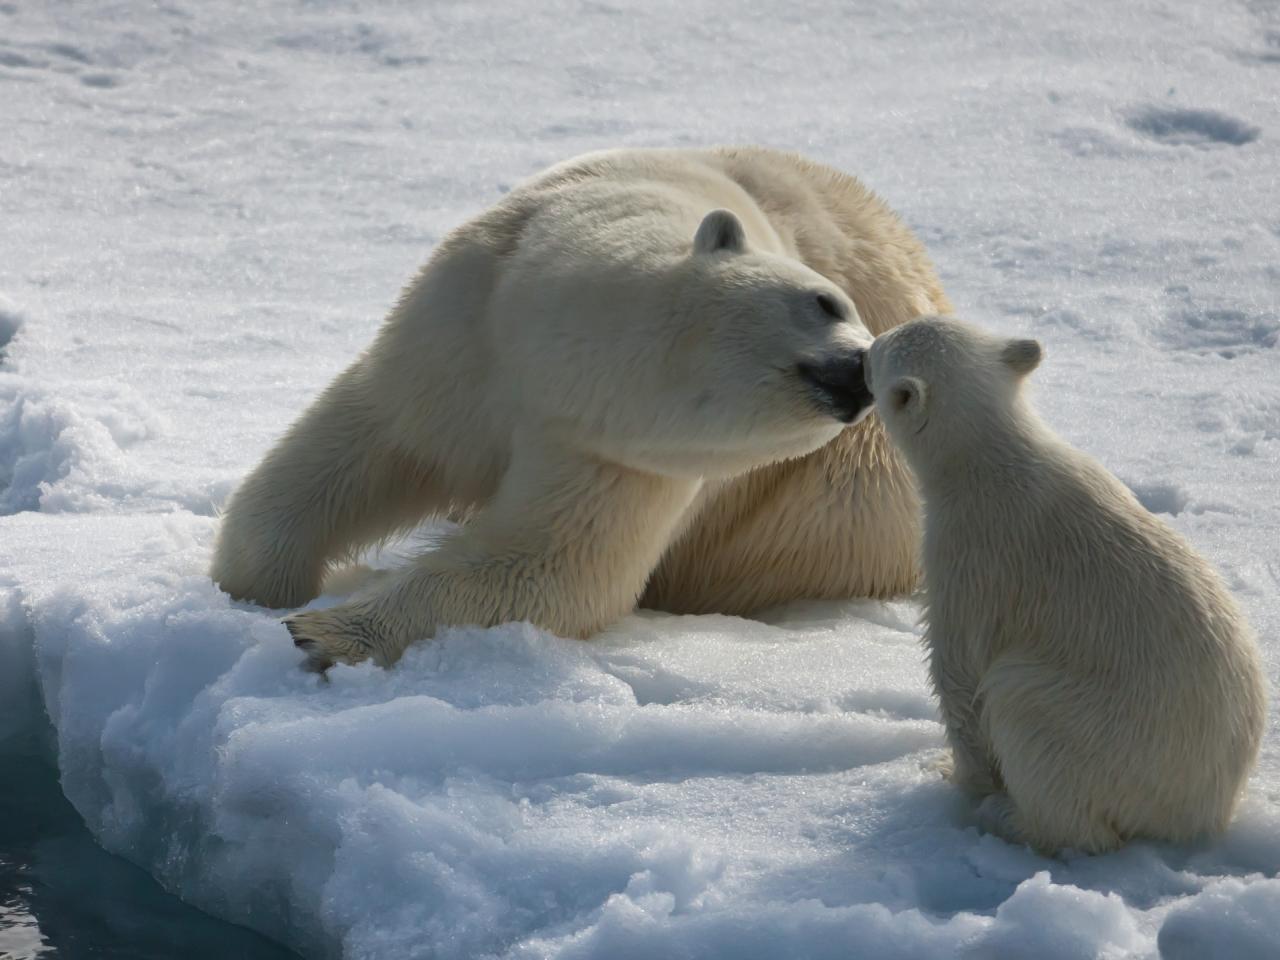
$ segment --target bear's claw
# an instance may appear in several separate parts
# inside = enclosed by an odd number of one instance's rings
[[[324,656],[320,653],[314,640],[298,634],[298,628],[291,619],[286,618],[283,622],[293,639],[294,645],[306,655],[307,659],[303,665],[306,670],[323,674],[333,665],[333,661]]]
[[[344,614],[341,608],[307,611],[290,615],[282,620],[295,645],[307,655],[306,669],[322,673],[336,663],[356,664],[373,657],[373,646],[365,636],[364,624],[355,616]]]

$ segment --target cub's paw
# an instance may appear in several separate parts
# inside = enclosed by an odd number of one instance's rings
[[[952,752],[948,749],[929,752],[921,759],[920,768],[925,771],[939,776],[943,779],[950,780],[953,776],[955,764]]]
[[[1027,840],[1018,823],[1017,810],[1012,800],[1007,793],[998,792],[987,795],[977,807],[977,819],[980,830],[998,837],[1014,845],[1026,844]]]
[[[1000,792],[1004,789],[998,772],[989,765],[976,761],[963,751],[957,752],[953,750],[951,756],[951,768],[944,773],[945,778],[962,790],[976,797],[983,797]]]
[[[348,605],[325,609],[300,612],[286,617],[283,621],[293,638],[295,645],[307,655],[307,669],[322,673],[335,663],[356,664],[375,657],[378,638],[374,622],[367,614]]]

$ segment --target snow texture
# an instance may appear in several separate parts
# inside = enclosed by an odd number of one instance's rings
[[[759,621],[636,614],[587,644],[521,626],[449,630],[390,670],[337,667],[329,684],[303,672],[276,612],[230,602],[204,577],[219,504],[288,422],[368,340],[402,284],[449,228],[546,164],[598,146],[758,142],[802,151],[862,176],[920,231],[962,316],[1046,344],[1035,398],[1054,428],[1107,464],[1221,569],[1259,631],[1273,687],[1280,669],[1280,149],[1280,8],[1270,1],[849,4],[800,0],[423,4],[404,2],[0,3],[0,291],[0,746],[31,737],[48,719],[65,792],[104,847],[144,867],[189,902],[318,957],[798,957],[1272,958],[1280,954],[1280,707],[1238,818],[1221,840],[1189,847],[1137,843],[1111,856],[1046,859],[979,833],[972,805],[937,776],[943,735],[926,685],[913,604],[800,604]]]

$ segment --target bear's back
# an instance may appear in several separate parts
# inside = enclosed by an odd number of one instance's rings
[[[840,286],[854,298],[863,322],[874,336],[916,315],[952,311],[922,243],[874,192],[850,175],[795,154],[759,147],[728,146],[705,149],[624,148],[591,153],[563,162],[520,184],[509,198],[519,218],[551,202],[568,203],[588,212],[613,190],[620,195],[608,204],[614,215],[625,209],[627,192],[634,198],[633,207],[638,213],[646,202],[661,204],[664,196],[677,201],[666,216],[673,244],[687,246],[700,216],[717,207],[733,210],[743,222],[754,248],[792,256]],[[683,219],[670,215],[678,206],[686,209]]]

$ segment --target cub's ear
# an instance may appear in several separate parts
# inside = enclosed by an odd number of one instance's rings
[[[695,253],[708,254],[723,251],[733,253],[742,253],[746,248],[746,240],[744,227],[736,215],[730,211],[723,209],[716,209],[707,214],[697,230],[693,243]]]
[[[890,386],[887,397],[890,409],[896,413],[903,412],[919,413],[924,410],[927,403],[927,389],[925,383],[916,377],[901,377]]]
[[[1034,370],[1041,362],[1043,355],[1043,351],[1039,342],[1033,339],[1014,339],[1007,342],[1001,350],[1000,359],[1019,376],[1025,376]]]

